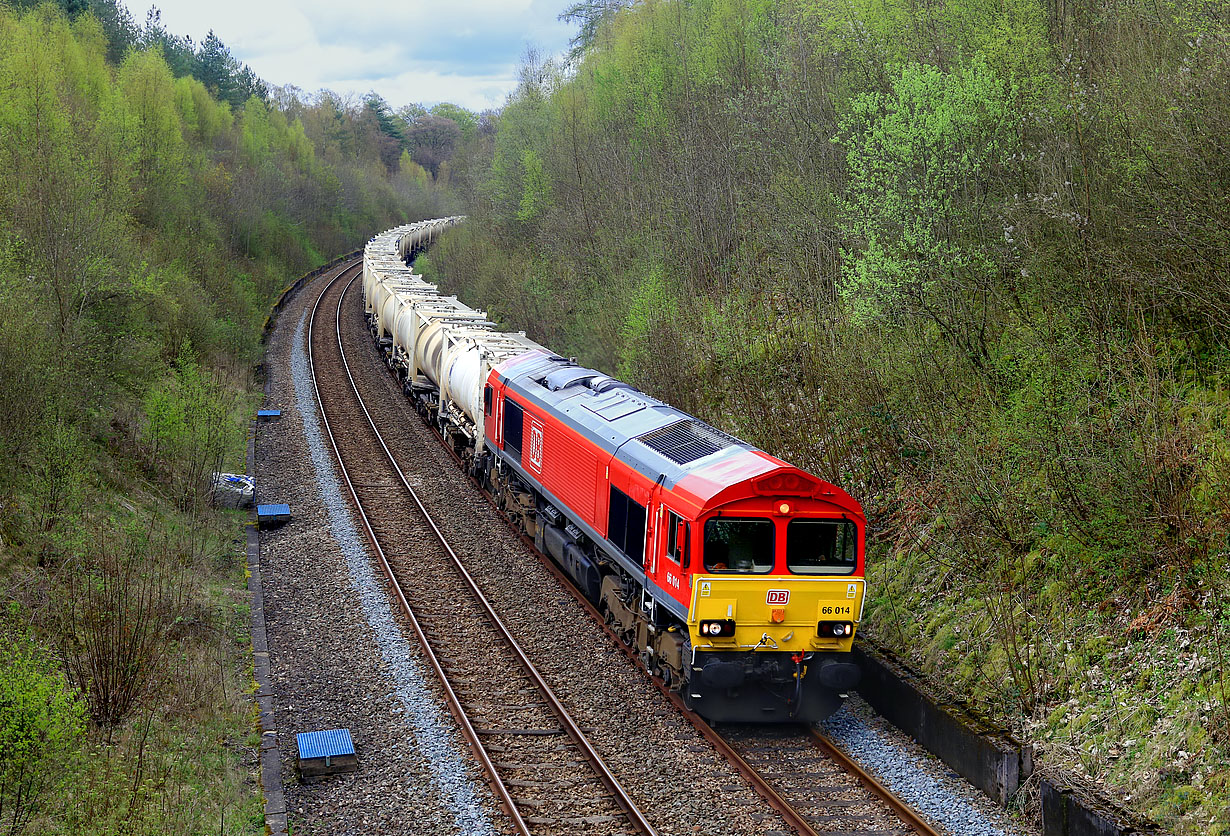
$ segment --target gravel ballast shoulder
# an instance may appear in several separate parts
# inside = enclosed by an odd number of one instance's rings
[[[289,502],[294,517],[286,527],[262,533],[261,559],[272,675],[288,815],[295,834],[452,833],[493,833],[494,801],[474,770],[441,699],[434,694],[417,651],[406,642],[382,584],[378,581],[339,488],[331,453],[322,442],[303,342],[304,305],[315,298],[309,287],[284,311],[268,352],[270,403],[283,406],[283,420],[258,426],[257,453],[258,489],[261,501]],[[359,754],[360,770],[307,784],[296,780],[295,733],[337,727],[350,728]]]
[[[1033,836],[1038,832],[1015,821],[983,793],[951,771],[948,767],[878,715],[861,699],[853,696],[829,719],[817,725],[818,729],[900,799],[954,836]]]

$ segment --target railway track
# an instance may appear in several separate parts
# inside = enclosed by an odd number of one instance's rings
[[[755,790],[796,832],[805,836],[836,834],[843,836],[941,836],[940,832],[813,727],[791,726],[730,726],[721,731],[690,710],[662,677],[645,667],[640,656],[607,624],[602,613],[580,594],[557,565],[535,548],[534,541],[509,524],[525,546],[531,550],[630,661],[648,675],[660,691],[704,738],[750,782]],[[497,514],[500,509],[492,497],[484,491],[485,496]]]
[[[584,733],[565,730],[555,707],[528,701],[538,686],[519,673],[514,684],[498,682],[492,671],[514,669],[507,655],[494,663],[471,652],[477,645],[496,645],[495,639],[473,639],[469,632],[474,623],[499,621],[488,605],[469,607],[458,617],[453,599],[461,586],[477,587],[426,512],[425,505],[413,492],[410,456],[404,449],[394,452],[376,436],[344,357],[344,350],[373,350],[365,331],[343,349],[341,317],[343,289],[353,277],[346,272],[322,294],[312,314],[310,345],[322,357],[317,397],[338,458],[365,477],[350,486],[356,505],[380,510],[361,519],[381,563],[444,685],[451,708],[516,827],[521,833],[654,832],[637,828],[631,800],[618,801],[614,777],[574,785],[557,777],[589,761],[575,743]],[[694,727],[736,768],[792,829],[804,835],[838,833],[850,836],[938,835],[926,822],[812,730],[795,727],[726,727],[720,733],[686,708],[653,671],[646,671]],[[603,622],[602,616],[575,590],[551,560],[539,555],[541,561],[637,666],[642,662]],[[333,326],[327,337],[315,320],[327,311]],[[570,794],[580,802],[569,811],[561,799]],[[413,576],[413,586],[400,587],[396,578]],[[415,544],[415,554],[408,554],[405,543]]]
[[[931,826],[814,729],[787,725],[783,726],[734,726],[724,729],[719,735],[728,755],[741,761],[743,771],[753,773],[758,788],[801,834],[821,834],[838,832],[846,836],[903,836],[907,834],[938,835]],[[899,822],[886,822],[882,813],[869,804],[868,791],[891,808]]]
[[[523,542],[572,595],[631,662],[641,668],[663,694],[704,738],[750,782],[757,793],[798,833],[807,836],[838,834],[845,836],[942,836],[931,824],[813,727],[731,725],[719,730],[689,709],[663,678],[645,667],[641,658],[606,622],[602,614],[574,588],[567,577],[550,558],[537,552],[531,539],[518,532]],[[498,511],[495,501],[488,495],[488,502]]]
[[[505,810],[512,829],[518,834],[655,834],[652,827],[493,610],[426,509],[379,432],[347,363],[340,320],[342,301],[361,268],[347,268],[327,284],[313,307],[309,324],[309,359],[323,424],[363,528],[402,611],[439,678],[449,707]]]

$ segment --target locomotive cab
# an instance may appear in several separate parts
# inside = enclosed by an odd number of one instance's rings
[[[697,520],[695,550],[700,557],[689,580],[688,630],[691,658],[682,692],[687,704],[712,721],[814,721],[828,716],[840,705],[842,693],[857,685],[860,670],[847,659],[863,604],[863,519],[833,497],[811,496],[820,483],[806,493],[784,494],[782,487],[724,504]]]

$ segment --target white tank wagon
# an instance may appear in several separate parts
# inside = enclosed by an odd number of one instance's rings
[[[370,283],[365,283],[366,311],[375,318],[381,337],[392,336],[396,310],[391,311],[393,317],[387,317],[385,312],[387,303],[396,298],[427,295],[438,297],[438,292],[434,286],[409,273],[382,276],[377,272]]]
[[[405,306],[431,302],[443,302],[444,298],[440,296],[435,285],[426,282],[417,276],[404,276],[373,284],[372,313],[377,335],[380,339],[391,339],[395,337],[397,319],[404,311]]]
[[[363,280],[365,304],[369,313],[377,310],[373,298],[373,285],[392,278],[414,276],[407,264],[408,258],[424,248],[437,238],[445,229],[462,221],[462,216],[417,222],[394,228],[372,238],[365,247],[363,263]]]
[[[446,305],[417,305],[408,316],[411,324],[407,332],[413,334],[414,373],[423,375],[431,385],[440,388],[443,378],[443,367],[444,355],[449,345],[450,333],[471,329],[489,329],[493,327],[483,312]],[[410,345],[406,344],[404,348],[409,353]]]
[[[392,237],[395,241],[397,254],[404,260],[408,260],[431,243],[447,228],[461,222],[464,218],[462,215],[418,222],[391,230],[376,238]]]
[[[417,278],[410,269],[403,264],[395,263],[386,263],[382,260],[369,262],[365,260],[363,276],[364,297],[368,304],[370,313],[372,289],[375,284],[391,281],[412,281]]]
[[[487,454],[484,436],[484,386],[492,367],[509,358],[534,350],[547,351],[521,333],[498,332],[483,311],[472,309],[453,297],[440,296],[437,287],[413,272],[405,260],[435,240],[442,231],[464,219],[459,217],[410,224],[378,235],[369,242],[364,253],[363,292],[369,325],[391,368],[397,372],[405,391],[421,414],[427,415],[458,452],[464,454],[472,467]]]
[[[439,408],[440,420],[451,428],[452,441],[457,452],[464,457],[470,448],[476,451],[476,457],[486,456],[484,415],[485,411],[484,395],[485,385],[493,367],[510,358],[535,349],[546,351],[522,333],[497,332],[490,327],[483,330],[448,329],[445,334],[448,341],[441,367],[440,404]]]

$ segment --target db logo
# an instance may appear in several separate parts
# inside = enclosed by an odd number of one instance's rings
[[[542,465],[544,441],[543,434],[543,427],[536,423],[531,425],[529,458],[531,462],[537,469],[541,470]]]
[[[766,598],[766,604],[770,606],[783,606],[788,603],[790,594],[789,590],[768,590]]]

